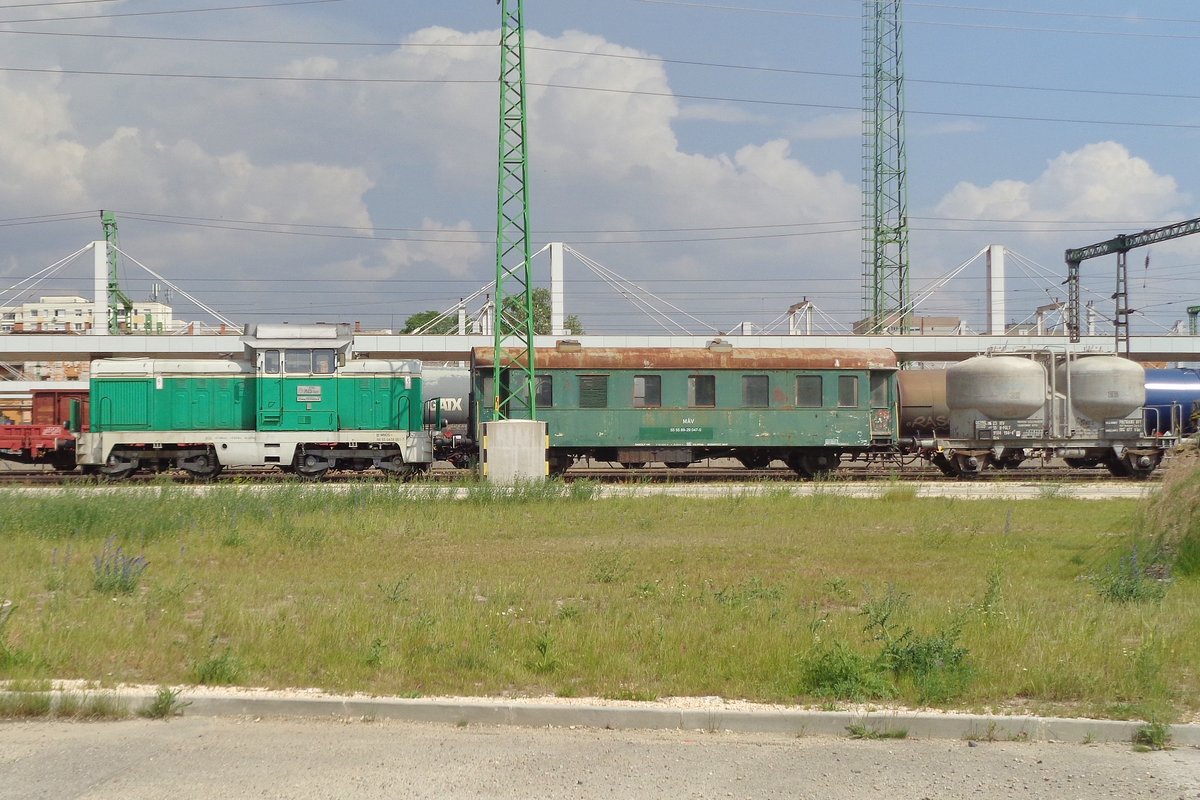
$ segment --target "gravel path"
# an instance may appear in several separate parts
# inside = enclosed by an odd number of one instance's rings
[[[141,720],[109,723],[20,722],[0,724],[0,800],[83,798],[102,800],[221,798],[356,798],[572,799],[786,798],[790,800],[1012,798],[1025,800],[1200,799],[1200,749],[1190,748],[1140,753],[1126,745],[926,740],[852,740],[842,737],[685,732],[456,726],[382,720],[371,722],[318,719],[183,718],[166,722]]]

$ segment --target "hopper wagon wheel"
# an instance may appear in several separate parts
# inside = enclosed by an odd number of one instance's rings
[[[980,476],[986,463],[986,459],[982,459],[969,453],[956,453],[953,458],[955,470],[955,475],[961,480],[968,480],[976,478]]]
[[[939,452],[934,455],[930,460],[932,464],[940,470],[945,477],[958,477],[958,472],[957,467],[952,459],[944,454]]]
[[[1126,454],[1122,457],[1112,457],[1106,462],[1106,466],[1111,474],[1116,477],[1123,477],[1135,480],[1145,480],[1149,478],[1157,467],[1161,460],[1161,454],[1149,455]]]

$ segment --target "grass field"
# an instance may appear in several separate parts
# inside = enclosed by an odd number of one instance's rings
[[[217,486],[204,496],[168,486],[114,493],[70,491],[54,496],[0,492],[6,531],[0,541],[0,599],[13,603],[7,622],[0,621],[0,679],[82,678],[99,684],[234,684],[398,695],[556,695],[643,699],[677,695],[707,695],[834,707],[852,702],[1180,721],[1196,719],[1200,706],[1200,577],[1172,566],[1181,548],[1155,538],[1178,498],[1149,502],[1056,499],[1014,502],[917,499],[901,486],[868,501],[825,494],[593,500],[587,484],[503,492],[478,486],[465,501],[431,503],[420,487],[375,484],[333,493],[298,485],[275,488]]]

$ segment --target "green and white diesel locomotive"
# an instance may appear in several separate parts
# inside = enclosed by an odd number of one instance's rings
[[[78,437],[77,461],[85,470],[120,479],[142,470],[183,469],[198,478],[213,478],[226,467],[276,467],[312,479],[321,478],[329,469],[377,469],[400,477],[427,470],[433,461],[432,436],[424,430],[420,361],[353,358],[350,325],[261,324],[247,327],[242,358],[212,359],[117,358],[96,360],[91,367],[89,429]]]

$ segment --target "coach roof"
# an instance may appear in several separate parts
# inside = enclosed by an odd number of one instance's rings
[[[774,370],[799,369],[898,369],[898,361],[894,351],[886,349],[770,348],[595,348],[563,347],[552,349],[537,349],[534,369],[639,370]],[[471,352],[475,366],[490,366],[494,364],[493,348],[476,348]],[[509,349],[505,351],[504,363],[511,364],[515,357],[522,366],[526,362],[523,352]]]

